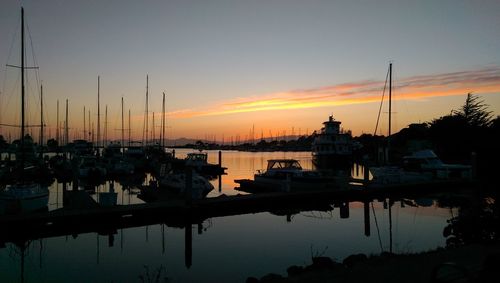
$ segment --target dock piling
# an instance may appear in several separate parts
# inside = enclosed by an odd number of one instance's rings
[[[365,236],[369,237],[371,233],[370,230],[370,216],[369,207],[369,203],[370,202],[366,201],[364,203],[364,220]]]

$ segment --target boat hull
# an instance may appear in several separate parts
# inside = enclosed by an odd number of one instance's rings
[[[40,188],[35,191],[29,192],[24,195],[18,194],[12,194],[5,191],[0,193],[0,214],[16,214],[27,213],[35,211],[42,210],[47,208],[49,196],[49,192],[47,188]]]

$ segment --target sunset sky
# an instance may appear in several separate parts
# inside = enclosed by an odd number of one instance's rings
[[[320,129],[322,124],[331,114],[355,135],[373,133],[389,62],[394,65],[394,128],[399,129],[413,122],[425,122],[449,113],[462,105],[468,92],[479,95],[496,115],[500,115],[500,1],[329,1],[261,0],[137,1],[127,0],[105,1],[66,1],[62,0],[30,1],[2,0],[0,8],[0,124],[19,124],[20,70],[4,66],[20,64],[20,7],[24,6],[27,32],[28,66],[39,66],[39,79],[43,82],[46,131],[54,137],[56,125],[56,100],[60,102],[60,120],[64,121],[64,102],[69,99],[69,114],[70,138],[82,137],[83,133],[83,107],[91,111],[91,121],[96,129],[97,117],[97,75],[101,77],[101,134],[104,130],[104,108],[108,105],[108,136],[119,138],[121,125],[120,98],[124,96],[126,117],[130,108],[132,115],[132,135],[141,138],[145,107],[146,75],[149,75],[150,123],[155,112],[156,137],[159,132],[162,92],[166,93],[168,138],[229,139],[238,135],[243,140],[254,126],[256,136],[298,133],[304,134]],[[32,69],[28,74],[29,120],[31,124],[39,123],[39,101],[35,73]],[[16,130],[2,125],[0,135],[17,134]],[[386,134],[387,107],[384,107],[382,134]]]

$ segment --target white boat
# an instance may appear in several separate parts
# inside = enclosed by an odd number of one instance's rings
[[[330,189],[338,187],[338,183],[335,177],[323,175],[320,171],[306,170],[303,169],[298,161],[294,159],[271,159],[273,160],[268,160],[267,169],[254,175],[254,180],[235,180],[235,182],[240,184],[240,186],[245,187],[275,191],[309,190],[314,189],[318,190],[323,189]]]
[[[322,130],[315,138],[312,144],[312,152],[313,162],[318,168],[340,167],[344,167],[349,164],[352,157],[353,149],[353,143],[350,131],[343,131],[340,127],[341,122],[334,119],[332,115],[330,115],[328,121],[324,121]]]
[[[217,164],[212,164],[208,163],[208,154],[201,152],[195,152],[193,153],[188,153],[185,159],[185,165],[194,169],[200,174],[207,176],[212,176],[224,174],[225,168]]]
[[[185,193],[186,189],[186,173],[170,173],[165,175],[159,179],[159,189],[165,189],[177,194],[181,194]],[[214,189],[213,185],[205,178],[194,172],[192,174],[192,179],[191,190],[193,199],[200,199],[204,197],[211,191]]]
[[[465,181],[470,180],[472,176],[471,171],[471,166],[455,164],[444,164],[432,150],[422,150],[403,157],[402,166],[390,166],[374,167],[370,168],[373,178],[369,183],[372,187],[381,186],[400,185],[427,184],[435,182],[458,181]]]
[[[33,183],[18,183],[20,184],[6,185],[0,192],[0,214],[13,213],[25,213],[40,210],[47,207],[48,203],[49,191],[47,186]]]

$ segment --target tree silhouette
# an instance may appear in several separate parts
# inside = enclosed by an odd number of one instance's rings
[[[477,127],[486,127],[490,126],[493,118],[492,115],[492,111],[487,110],[488,106],[483,100],[479,100],[479,97],[471,93],[468,92],[466,100],[464,104],[461,109],[453,112],[454,115],[463,118],[470,126]]]

